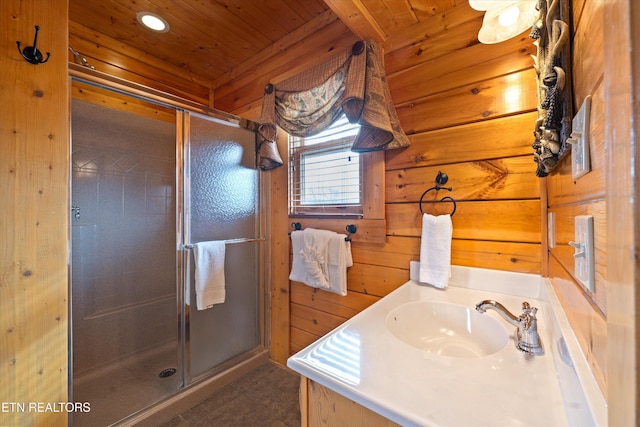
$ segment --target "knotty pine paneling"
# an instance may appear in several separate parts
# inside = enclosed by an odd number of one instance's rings
[[[494,45],[474,44],[468,47],[462,47],[458,50],[412,67],[405,67],[400,71],[388,74],[389,86],[395,103],[399,105],[417,98],[424,97],[460,87],[462,82],[471,83],[484,81],[501,75],[505,75],[525,70],[530,71],[533,64],[531,56],[535,51],[527,37],[522,36]]]
[[[579,108],[585,96],[590,95],[597,85],[598,80],[602,79],[604,64],[604,46],[603,42],[604,8],[604,2],[592,0],[590,1],[585,1],[581,16],[578,25],[575,29],[573,50],[579,55],[573,55],[572,69],[573,79],[573,89],[575,112]]]
[[[477,37],[475,31],[482,22],[482,14],[470,15],[470,20],[462,22],[458,25],[448,27],[446,31],[436,33],[429,37],[389,53],[385,58],[385,68],[388,76],[393,76],[395,72],[400,72],[412,66],[417,66],[428,61],[433,61],[437,58],[457,51],[471,45],[478,44]]]
[[[392,53],[405,47],[420,43],[426,40],[437,36],[442,33],[446,33],[450,29],[469,21],[483,16],[483,13],[473,9],[466,3],[464,2],[441,13],[435,13],[425,17],[415,24],[398,30],[388,35],[388,37],[380,43],[385,52]]]
[[[239,65],[215,80],[214,85],[216,91],[221,97],[237,91],[243,86],[242,76],[255,70],[257,64],[269,63],[274,59],[273,56],[279,56],[290,49],[301,41],[318,32],[322,32],[325,27],[338,20],[337,16],[330,10],[326,10],[302,26],[292,31],[266,48],[259,51],[248,61]]]
[[[496,117],[518,114],[536,109],[537,99],[535,83],[535,71],[531,69],[519,72],[469,84],[403,103],[397,105],[397,113],[405,132],[411,134],[490,119]],[[416,88],[415,93],[419,93]]]
[[[576,180],[571,177],[571,155],[565,157],[555,172],[546,178],[547,198],[547,211],[555,213],[555,231],[556,247],[549,249],[549,273],[555,288],[561,296],[560,300],[573,326],[583,351],[587,357],[602,391],[606,398],[608,380],[606,355],[607,337],[606,315],[608,311],[607,296],[611,273],[607,264],[607,250],[608,246],[607,221],[611,221],[606,201],[608,184],[610,156],[614,148],[606,133],[606,120],[607,90],[604,77],[605,60],[603,36],[604,14],[604,2],[593,0],[581,0],[574,4],[573,62],[572,67],[574,103],[575,112],[588,94],[592,96],[590,123],[589,129],[591,170],[588,174]],[[574,216],[589,214],[594,216],[595,264],[596,290],[592,292],[583,289],[574,276],[574,250],[567,242],[574,240]]]
[[[591,215],[594,219],[594,242],[595,282],[595,291],[583,290],[583,293],[589,297],[602,313],[606,314],[606,288],[607,284],[606,251],[607,234],[606,229],[606,204],[605,199],[549,208],[549,212],[555,214],[555,236],[556,244],[554,248],[550,248],[550,253],[554,255],[557,261],[568,271],[575,282],[579,283],[574,274],[574,257],[575,249],[568,244],[575,239],[574,218],[578,215]]]
[[[410,135],[411,146],[401,150],[386,151],[386,171],[421,166],[441,165],[446,158],[449,162],[465,162],[477,160],[494,159],[522,155],[528,156],[533,165],[532,151],[531,146],[533,139],[531,123],[535,123],[537,112],[532,112],[499,118]]]
[[[318,311],[324,312],[347,319],[352,317],[381,298],[358,292],[350,292],[344,297],[334,293],[328,292],[313,288],[298,282],[292,282],[291,287],[291,299],[292,303],[300,304]]]
[[[271,82],[276,83],[286,79],[306,69],[321,63],[334,55],[339,51],[350,50],[352,46],[358,39],[350,33],[341,21],[336,20],[321,28],[317,32],[310,34],[303,40],[298,42],[279,54],[268,58],[264,63],[258,64],[239,76],[215,89],[216,102],[215,107],[219,109],[237,114],[248,106],[252,106],[253,115],[249,119],[258,120],[260,116],[260,109],[265,85]],[[310,56],[310,51],[315,53]]]
[[[589,139],[591,171],[577,180],[572,178],[572,166],[570,160],[570,156],[560,164],[556,172],[547,178],[548,205],[553,206],[576,203],[587,200],[602,199],[606,196],[606,179],[608,166],[607,153],[607,142],[605,135],[604,87],[601,78],[594,89],[591,102],[591,119],[588,131]]]
[[[540,243],[541,218],[539,200],[526,200],[464,201],[457,203],[457,209],[455,214],[452,218],[454,239],[468,239],[536,243]],[[397,236],[419,236],[421,232],[421,214],[416,203],[409,204],[387,204],[387,234]],[[437,215],[449,213],[451,206],[449,202],[422,205],[426,213]],[[446,194],[441,189],[440,194]]]
[[[291,302],[291,323],[292,327],[296,327],[317,336],[321,336],[337,327],[349,318],[345,317],[339,316],[322,311],[316,310],[308,306]]]
[[[270,195],[266,200],[270,213],[268,217],[269,221],[266,226],[270,244],[267,256],[269,263],[267,283],[270,285],[268,319],[267,329],[270,340],[270,354],[273,359],[284,364],[290,353],[291,346],[290,329],[290,285],[288,280],[289,272],[290,239],[287,233],[290,229],[290,222],[287,216],[288,202],[287,204],[288,193],[287,168],[288,160],[286,155],[283,160],[285,165],[260,176],[267,183],[266,194]],[[280,152],[287,152],[287,136],[281,131],[277,137],[277,145]]]
[[[604,83],[606,88],[605,107],[606,138],[610,143],[606,154],[610,165],[607,175],[607,192],[608,232],[607,255],[609,287],[607,291],[608,309],[607,325],[608,343],[606,371],[608,399],[608,423],[612,426],[640,425],[640,380],[639,371],[640,351],[639,330],[640,300],[638,292],[640,283],[638,253],[638,216],[640,209],[638,201],[639,184],[638,175],[638,137],[640,130],[638,96],[640,73],[636,46],[640,45],[640,28],[637,24],[640,13],[640,3],[634,0],[603,0],[604,36]]]
[[[582,350],[601,389],[606,397],[607,393],[607,376],[606,372],[608,339],[606,320],[599,311],[592,306],[589,299],[584,294],[567,271],[552,254],[549,258],[549,277],[563,307]]]
[[[291,327],[289,333],[290,338],[290,342],[288,342],[287,355],[284,360],[288,357],[289,352],[294,353],[301,350],[315,341],[321,337],[320,335],[316,335],[312,334],[307,331],[300,329],[296,327]]]
[[[386,295],[396,288],[398,283],[405,283],[409,278],[408,261],[411,259],[403,259],[401,268],[382,266],[374,264],[370,264],[356,263],[348,269],[347,278],[349,291],[381,297]]]
[[[209,106],[213,105],[210,84],[198,77],[193,75],[158,58],[153,57],[138,49],[127,46],[104,34],[97,33],[78,23],[71,21],[69,39],[70,46],[83,55],[96,70],[175,95]],[[73,55],[69,53],[69,61],[73,63]]]
[[[68,401],[69,330],[68,301],[69,176],[70,141],[69,120],[69,80],[67,74],[67,25],[68,1],[44,2],[34,0],[5,0],[0,3],[0,38],[3,42],[0,48],[0,91],[2,99],[0,106],[0,221],[0,403],[0,426],[67,426],[68,414],[63,411],[36,412],[27,409],[31,402],[45,405]],[[16,48],[16,40],[23,41],[23,48],[32,44],[35,23],[41,26],[37,47],[52,54],[45,64],[35,66],[24,60]],[[24,411],[6,407],[12,403],[25,405]]]
[[[413,202],[418,203],[422,194],[435,185],[435,178],[440,170],[446,168],[446,173],[451,177],[445,186],[454,188],[452,194],[456,201],[471,200],[528,199],[537,199],[541,196],[539,183],[535,178],[535,173],[531,156],[522,156],[452,164],[445,166],[437,166],[390,171],[386,173],[387,203]],[[427,202],[441,199],[445,195],[450,195],[445,191],[433,191],[426,193],[423,199],[423,209]]]
[[[541,268],[541,243],[532,243],[501,241],[465,240],[454,239],[452,242],[452,264],[464,266],[510,271],[523,273],[540,274]]]
[[[393,284],[404,283],[409,277],[409,261],[419,261],[420,237],[387,236],[387,243],[383,248],[358,246],[353,249],[353,255],[363,263],[357,270],[369,271],[372,279],[378,279],[365,282],[367,290],[360,290],[356,284],[352,283],[351,271],[360,265],[356,263],[348,273],[349,287],[356,291],[365,292],[382,296],[394,289]],[[522,243],[518,242],[452,239],[452,264],[467,266],[535,274],[539,274],[540,268],[540,243]]]
[[[308,419],[302,420],[302,427],[345,426],[390,427],[400,427],[400,425],[362,406],[334,391],[306,378],[302,378],[303,383],[301,386],[301,403],[302,413],[308,413]]]

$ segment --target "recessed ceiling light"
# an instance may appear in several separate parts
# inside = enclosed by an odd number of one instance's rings
[[[137,15],[137,21],[141,24],[146,28],[155,32],[164,33],[169,31],[169,25],[166,20],[156,14],[149,12],[139,12]]]

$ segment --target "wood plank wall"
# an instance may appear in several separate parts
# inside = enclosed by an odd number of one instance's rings
[[[431,192],[425,201],[451,196],[458,202],[453,221],[452,260],[454,264],[540,274],[542,256],[541,237],[540,181],[536,178],[531,146],[536,104],[535,82],[530,55],[535,50],[526,34],[496,46],[479,45],[474,35],[468,37],[469,27],[480,28],[481,14],[464,5],[450,13],[433,18],[392,36],[383,43],[389,85],[403,127],[410,136],[412,146],[404,150],[386,153],[385,187],[387,232],[387,241],[383,246],[354,242],[352,246],[354,265],[348,272],[348,296],[341,297],[312,289],[299,283],[291,283],[291,311],[290,352],[297,351],[398,287],[408,279],[409,261],[419,259],[421,217],[418,202],[422,193],[434,184],[438,171],[447,172],[453,192]],[[424,203],[422,208],[429,213],[443,213],[451,210],[451,203],[433,204]]]
[[[483,16],[464,5],[392,35],[383,43],[388,81],[403,126],[413,145],[405,150],[386,153],[386,196],[387,244],[381,245],[353,243],[354,266],[348,271],[349,295],[345,297],[311,289],[299,283],[287,283],[288,265],[281,263],[288,243],[280,234],[287,229],[286,206],[273,207],[272,217],[280,231],[272,236],[279,266],[272,271],[272,308],[277,307],[281,326],[287,310],[282,306],[290,300],[290,331],[272,330],[272,358],[283,364],[288,354],[298,351],[408,280],[408,262],[419,258],[420,215],[417,203],[422,192],[433,185],[438,170],[449,174],[450,194],[459,202],[453,221],[452,263],[461,265],[550,275],[599,384],[606,396],[606,242],[606,144],[604,132],[602,14],[602,2],[594,0],[574,0],[574,102],[578,108],[586,95],[592,94],[591,158],[593,171],[578,181],[572,181],[568,159],[545,181],[535,177],[531,146],[536,104],[534,78],[530,56],[535,50],[526,33],[507,42],[486,46],[467,34],[470,27],[479,28]],[[215,88],[216,107],[257,120],[261,101],[255,95],[265,82],[282,80],[301,69],[295,61],[295,43],[276,62],[263,62],[260,73],[249,71]],[[580,214],[594,214],[596,239],[596,292],[581,291],[573,275],[572,249],[568,244],[573,235],[573,216]],[[312,39],[322,58],[335,49],[349,47],[354,38],[341,33],[341,23],[335,22],[313,33]],[[556,247],[547,252],[546,212],[556,214]],[[449,204],[429,206],[435,214],[451,208]],[[318,62],[304,62],[310,66]]]
[[[555,232],[556,246],[549,249],[549,276],[552,281],[582,348],[603,393],[607,394],[607,355],[606,292],[608,284],[607,263],[607,217],[606,194],[609,141],[605,137],[605,89],[603,76],[604,64],[603,29],[603,3],[596,0],[573,0],[573,87],[575,112],[579,109],[588,94],[592,97],[589,133],[592,172],[576,180],[572,178],[570,156],[564,159],[557,171],[547,178],[548,211],[555,215]],[[575,215],[594,215],[595,261],[595,291],[591,292],[580,286],[574,274],[574,248],[567,243],[574,240],[574,219]]]
[[[68,366],[68,249],[69,197],[69,89],[67,73],[67,1],[43,2],[36,0],[5,0],[0,3],[0,97],[0,279],[0,426],[66,426],[68,414],[58,406],[60,402],[67,402]],[[49,62],[39,65],[32,65],[24,60],[16,48],[16,40],[22,41],[24,47],[33,45],[34,25],[40,25],[37,48],[51,52]],[[56,410],[46,410],[46,404],[55,406]]]
[[[283,364],[291,353],[304,347],[401,285],[408,279],[409,261],[419,259],[421,221],[418,203],[421,193],[433,185],[438,171],[447,172],[453,192],[437,194],[438,199],[449,194],[457,200],[451,261],[455,264],[541,274],[543,254],[541,236],[540,180],[536,178],[531,146],[536,104],[535,82],[530,55],[535,50],[526,33],[507,42],[492,46],[479,44],[475,36],[483,15],[464,4],[445,14],[438,15],[391,36],[382,44],[391,92],[403,127],[410,136],[412,146],[404,150],[386,153],[385,188],[387,232],[386,244],[382,245],[353,242],[354,266],[348,270],[348,296],[342,297],[288,281],[288,264],[280,261],[289,257],[289,241],[285,233],[290,219],[284,217],[286,206],[272,206],[272,226],[280,231],[272,233],[272,278],[272,312],[277,313],[272,332],[272,358]],[[275,60],[268,61],[215,87],[216,107],[255,120],[259,117],[262,87],[269,81],[279,81],[324,58],[336,50],[348,48],[356,40],[338,20],[330,23],[301,41],[302,45],[313,44],[319,52],[313,61],[299,62],[296,55],[301,46],[294,43]],[[450,203],[423,205],[426,212],[440,213],[452,208]],[[289,331],[281,329],[289,302]],[[283,174],[274,172],[274,186],[279,189]],[[282,191],[273,193],[276,203],[283,203]],[[469,27],[476,29],[469,35]]]
[[[640,21],[640,3],[634,0],[611,0],[602,3],[604,60],[605,112],[605,138],[608,142],[607,147],[608,168],[607,179],[607,283],[607,348],[608,422],[609,426],[640,425],[639,409],[640,405],[638,358],[638,332],[640,328],[638,258],[638,195],[639,181],[638,166],[640,125],[637,119],[640,94],[640,58],[635,47],[640,46],[640,28],[633,23]]]

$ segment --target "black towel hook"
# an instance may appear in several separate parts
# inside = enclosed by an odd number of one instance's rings
[[[351,234],[355,234],[357,230],[357,226],[354,224],[348,224],[345,228],[348,234],[346,238],[345,236],[345,241],[349,242],[353,241],[351,239]]]
[[[37,65],[44,63],[48,61],[50,57],[50,52],[46,53],[47,57],[43,60],[43,55],[41,51],[36,48],[37,43],[38,33],[40,29],[39,25],[35,25],[35,33],[34,37],[33,46],[28,46],[21,50],[21,42],[19,41],[16,42],[19,51],[25,60],[32,64]]]
[[[436,185],[426,190],[421,196],[419,200],[419,207],[421,214],[425,215],[422,206],[423,200],[426,194],[431,191],[436,190],[436,191],[443,190],[452,191],[452,187],[444,187],[442,186],[448,182],[448,178],[447,174],[439,171],[436,177]],[[455,214],[457,207],[456,201],[450,196],[445,196],[438,201],[443,202],[448,200],[453,203],[453,208],[450,214],[452,216]],[[436,203],[436,201],[427,201],[430,203]]]
[[[439,171],[437,175],[435,180],[436,182],[436,186],[432,188],[434,188],[437,190],[443,189],[447,189],[448,191],[452,191],[452,187],[440,187],[443,185],[447,183],[448,181],[448,176],[447,174],[440,171]]]

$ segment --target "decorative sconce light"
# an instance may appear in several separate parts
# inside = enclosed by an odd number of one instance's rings
[[[537,0],[469,0],[469,4],[473,9],[485,12],[482,26],[478,34],[478,38],[481,43],[488,44],[493,44],[505,41],[521,33],[532,26],[538,15],[536,8]]]

